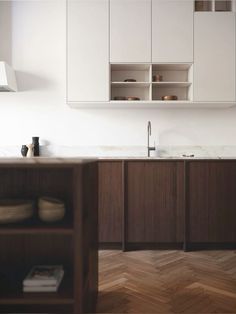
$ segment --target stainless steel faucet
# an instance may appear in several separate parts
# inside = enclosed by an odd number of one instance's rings
[[[152,122],[148,121],[147,132],[147,147],[148,157],[150,157],[150,151],[154,151],[156,149],[155,147],[155,143],[154,141],[154,146],[150,146],[149,141],[150,143],[151,129],[151,123]]]

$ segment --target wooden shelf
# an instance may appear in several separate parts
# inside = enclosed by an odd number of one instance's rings
[[[115,87],[129,88],[132,87],[142,88],[149,87],[151,83],[147,82],[111,82],[111,85]]]
[[[71,294],[66,291],[59,291],[56,293],[29,293],[17,292],[13,294],[9,294],[8,296],[4,296],[0,298],[0,304],[8,305],[19,304],[17,305],[24,304],[37,304],[45,304],[43,305],[52,304],[73,304],[74,300]]]
[[[141,72],[145,71],[149,71],[150,67],[150,64],[146,63],[133,63],[129,64],[121,63],[112,63],[111,65],[111,69],[112,73],[114,71],[122,72],[127,71],[141,71]]]
[[[48,293],[24,293],[22,290],[22,279],[17,282],[18,283],[16,287],[10,291],[8,291],[3,287],[1,290],[0,300],[0,304],[9,305],[18,304],[16,305],[25,304],[29,305],[34,304],[59,304],[61,305],[72,304],[74,303],[72,283],[74,278],[65,276],[59,288],[58,292]]]
[[[179,88],[183,87],[187,87],[191,86],[192,83],[190,82],[152,82],[152,85],[155,87],[181,87]]]
[[[157,64],[152,64],[152,71],[186,71],[190,69],[192,65],[192,63],[155,63]]]
[[[37,234],[35,235],[44,234],[52,234],[69,235],[73,235],[74,231],[73,227],[68,225],[69,226],[49,226],[45,225],[25,226],[14,226],[10,225],[12,226],[7,226],[5,227],[1,226],[0,229],[0,235],[21,235],[27,234],[32,235]]]

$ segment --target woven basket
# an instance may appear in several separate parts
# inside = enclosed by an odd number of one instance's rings
[[[65,215],[65,203],[60,200],[55,198],[47,197],[40,197],[38,201],[38,210],[39,208],[38,214],[40,219],[45,222],[55,222],[59,221],[63,219]]]
[[[33,215],[33,201],[31,200],[10,199],[4,199],[6,200],[0,200],[0,223],[2,224],[13,223],[22,222],[32,217]]]

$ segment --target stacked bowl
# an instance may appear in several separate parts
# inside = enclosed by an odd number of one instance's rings
[[[34,201],[30,200],[14,199],[3,199],[1,200],[0,201],[0,223],[2,224],[15,223],[22,222],[32,217],[34,213]]]
[[[63,219],[65,215],[65,203],[60,200],[55,198],[49,197],[43,196],[45,197],[40,197],[38,201],[38,213],[40,220],[44,221],[45,222],[55,222],[59,221]]]

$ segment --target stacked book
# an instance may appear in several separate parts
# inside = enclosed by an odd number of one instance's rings
[[[30,271],[26,277],[23,282],[23,291],[26,292],[56,292],[58,289],[62,280],[64,275],[64,271],[62,266],[60,265],[49,266],[45,265],[37,265],[39,266],[34,266]]]

